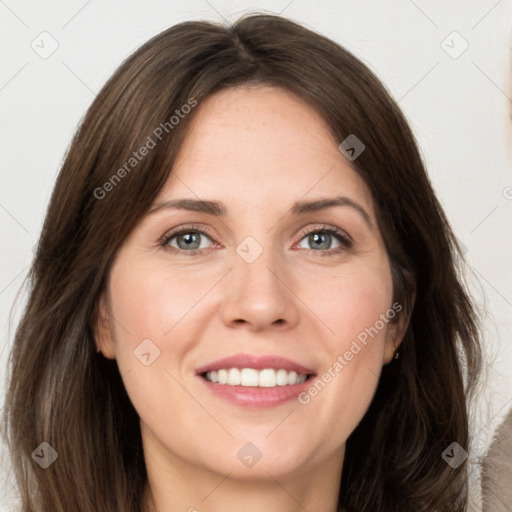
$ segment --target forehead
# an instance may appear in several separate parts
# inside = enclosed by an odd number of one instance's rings
[[[292,203],[301,198],[312,199],[339,194],[356,199],[372,211],[371,195],[364,181],[340,152],[336,141],[324,119],[304,101],[284,89],[266,86],[247,86],[225,89],[205,99],[200,105],[190,125],[168,182],[159,195],[159,199],[177,196],[218,198],[229,204],[243,202],[247,207],[260,208],[262,203],[280,205]]]

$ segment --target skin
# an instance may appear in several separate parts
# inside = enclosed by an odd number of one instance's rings
[[[101,298],[96,343],[105,357],[116,358],[128,394],[139,415],[148,476],[144,509],[159,512],[202,511],[294,512],[301,509],[329,512],[336,510],[346,440],[363,417],[373,397],[383,365],[389,362],[403,335],[402,322],[389,323],[305,406],[295,399],[266,409],[239,406],[210,393],[194,369],[234,353],[275,354],[292,359],[320,375],[348,350],[359,333],[376,322],[392,305],[392,283],[388,256],[376,220],[373,202],[369,189],[340,151],[324,120],[302,100],[278,88],[246,86],[221,91],[201,102],[171,175],[154,204],[178,198],[223,201],[228,213],[223,217],[166,207],[145,216],[119,249]],[[295,200],[309,201],[340,195],[350,198],[367,212],[370,224],[354,206],[340,206],[293,216],[289,211]],[[211,235],[200,235],[200,254],[192,255],[181,235],[162,245],[162,238],[175,227],[189,228],[191,224],[208,229]],[[132,353],[144,338],[152,340],[161,354],[147,367]],[[250,235],[264,251],[252,264],[237,255],[236,247]],[[354,242],[347,248],[333,235],[315,243],[305,230],[321,233],[324,225],[340,229]],[[261,452],[261,459],[250,468],[242,464],[236,453],[249,441]]]

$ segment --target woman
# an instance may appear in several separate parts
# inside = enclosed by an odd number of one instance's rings
[[[4,423],[25,511],[231,511],[464,511],[467,507],[468,404],[480,367],[480,348],[474,310],[454,265],[460,250],[426,174],[413,135],[396,104],[370,70],[339,45],[282,17],[252,14],[227,27],[204,22],[181,23],[154,37],[124,62],[96,97],[72,142],[55,187],[31,272],[31,294],[14,341]]]

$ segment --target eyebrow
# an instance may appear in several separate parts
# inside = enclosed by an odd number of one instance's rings
[[[307,213],[315,212],[338,206],[347,206],[353,208],[361,215],[368,226],[373,229],[373,223],[369,214],[359,203],[345,196],[339,196],[337,197],[321,199],[313,201],[298,201],[293,204],[290,210],[293,215],[299,215]],[[227,209],[222,202],[216,201],[193,199],[173,199],[158,203],[152,207],[148,213],[150,215],[164,209],[180,209],[202,213],[218,217],[225,217],[227,214]]]

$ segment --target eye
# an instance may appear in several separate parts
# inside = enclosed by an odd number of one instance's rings
[[[199,254],[205,249],[207,249],[209,245],[207,242],[203,243],[205,237],[211,241],[211,237],[207,230],[198,226],[189,226],[169,233],[167,233],[161,241],[162,246],[169,248],[175,252],[185,251],[192,255]]]
[[[317,226],[304,233],[300,241],[295,247],[308,250],[320,255],[325,256],[337,254],[352,247],[353,243],[350,237],[343,231],[337,228],[325,225],[319,227]],[[203,254],[206,249],[211,248],[212,236],[207,229],[200,226],[192,225],[177,229],[165,234],[160,243],[161,246],[175,253],[184,252],[191,256]],[[304,242],[311,247],[304,247]],[[333,242],[337,242],[336,246],[332,247]]]
[[[297,247],[308,249],[317,252],[323,252],[326,256],[334,253],[338,253],[352,247],[352,241],[346,233],[339,229],[328,226],[323,226],[320,228],[316,227],[306,233]],[[303,240],[313,248],[311,249],[303,246]],[[333,248],[332,244],[334,240],[338,245]]]

